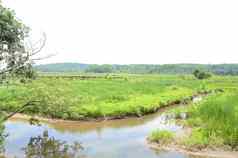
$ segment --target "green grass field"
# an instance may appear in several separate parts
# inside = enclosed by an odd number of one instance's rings
[[[107,75],[104,77],[100,76],[100,77],[82,79],[73,77],[64,78],[51,76],[52,77],[41,77],[26,84],[22,84],[12,81],[12,84],[0,87],[0,95],[1,102],[0,109],[7,112],[10,112],[15,110],[29,100],[39,100],[41,104],[32,108],[27,108],[23,113],[34,114],[52,118],[58,118],[76,120],[90,118],[139,116],[156,111],[160,107],[175,101],[183,99],[202,91],[219,88],[231,90],[236,88],[238,81],[237,77],[214,77],[208,80],[196,80],[193,76],[159,75],[124,75],[115,78]]]

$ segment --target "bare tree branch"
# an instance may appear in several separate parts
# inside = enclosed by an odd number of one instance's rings
[[[42,51],[43,48],[45,47],[47,39],[46,33],[43,33],[43,38],[39,40],[39,41],[34,44],[30,43],[31,48],[30,52],[31,50],[30,56],[33,56],[37,54]]]
[[[2,67],[1,69],[0,67],[0,75],[12,72],[13,70],[17,71],[23,68],[28,64],[32,64],[36,61],[43,60],[51,57],[57,55],[55,54],[50,54],[46,56],[40,57],[36,57],[43,49],[45,47],[47,38],[46,33],[42,33],[42,38],[34,44],[31,42],[30,41],[22,47],[25,47],[18,51],[20,51],[20,53],[16,51],[16,52],[13,53],[13,56],[9,56],[13,58],[14,58],[13,62],[17,63],[11,66],[9,68],[8,66],[8,62],[10,61],[7,61],[9,57],[7,55],[4,59],[0,60]],[[2,52],[0,53],[5,53],[3,52]],[[16,62],[20,62],[18,63]],[[5,68],[4,66],[5,64]]]

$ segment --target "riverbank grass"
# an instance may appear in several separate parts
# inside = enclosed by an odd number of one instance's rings
[[[174,133],[170,131],[166,130],[156,130],[152,132],[148,138],[149,141],[152,142],[153,142],[157,143],[161,145],[165,145],[167,144],[172,142],[170,141],[172,141],[174,137]]]
[[[36,100],[40,101],[37,106],[26,108],[23,113],[32,115],[38,115],[44,117],[65,119],[70,120],[93,119],[103,118],[107,119],[114,118],[122,118],[130,116],[135,116],[139,117],[151,113],[155,112],[162,107],[184,99],[206,89],[200,87],[201,81],[188,77],[186,79],[175,76],[143,75],[139,76],[131,76],[126,80],[122,78],[111,79],[105,78],[86,79],[82,80],[78,79],[67,79],[58,77],[56,78],[39,78],[29,83],[21,84],[16,83],[5,86],[1,86],[0,91],[0,98],[1,102],[0,106],[0,110],[8,112],[12,112],[30,100]]]
[[[176,146],[184,148],[184,147],[189,150],[193,150],[214,149],[234,151],[238,151],[238,90],[231,90],[223,93],[212,94],[212,95],[205,97],[202,101],[193,104],[187,107],[179,107],[173,110],[169,111],[169,113],[174,113],[177,123],[181,124],[186,127],[184,127],[184,131],[191,131],[188,133],[178,140],[167,142],[168,144],[172,144],[176,141]],[[188,117],[184,120],[180,120],[182,119],[177,117],[182,113],[186,113]],[[161,145],[158,141],[157,144]],[[156,134],[153,135],[156,136]]]
[[[215,145],[227,145],[234,149],[238,147],[238,91],[233,92],[228,92],[223,94],[219,94],[209,97],[196,106],[196,108],[193,108],[191,112],[191,116],[188,120],[188,125],[194,128],[198,128],[198,130],[193,130],[192,134],[187,143],[193,145],[205,145],[205,146],[210,144]],[[200,120],[195,125],[194,121]],[[195,140],[200,140],[202,141],[192,141]]]

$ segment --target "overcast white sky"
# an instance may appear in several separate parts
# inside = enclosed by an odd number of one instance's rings
[[[57,55],[44,61],[44,63],[71,62],[106,64],[154,64],[177,63],[238,63],[238,0],[2,0],[6,7],[13,8],[19,18],[32,29],[33,38],[36,39],[42,32],[46,32],[48,38],[47,45],[42,54],[53,53],[58,53]]]

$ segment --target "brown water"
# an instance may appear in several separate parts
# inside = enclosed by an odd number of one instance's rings
[[[25,120],[16,119],[5,122],[5,131],[10,135],[6,138],[5,145],[5,154],[8,157],[27,157],[26,154],[30,155],[22,148],[26,148],[30,140],[34,137],[42,136],[45,130],[48,132],[48,137],[55,141],[64,141],[71,145],[74,142],[80,142],[84,149],[70,152],[74,152],[75,153],[65,157],[75,157],[98,158],[195,158],[195,157],[172,151],[157,151],[150,149],[146,143],[146,138],[151,131],[155,129],[167,129],[175,132],[181,130],[182,127],[176,125],[172,122],[167,120],[166,116],[160,113],[156,113],[142,118],[131,118],[122,120],[118,120],[99,122],[72,122],[44,123],[40,126],[32,126]],[[35,148],[31,148],[29,149],[38,151],[42,146],[37,145],[31,142]],[[51,149],[54,144],[52,142],[48,144],[44,144],[46,149]],[[40,153],[33,153],[33,155],[40,155]]]

